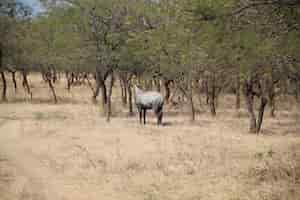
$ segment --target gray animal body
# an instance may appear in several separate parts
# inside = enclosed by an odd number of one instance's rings
[[[134,84],[135,98],[135,103],[139,112],[139,115],[140,123],[142,123],[142,116],[144,119],[144,124],[146,124],[146,113],[148,109],[152,109],[154,112],[157,118],[157,123],[158,125],[162,124],[163,111],[164,99],[162,95],[162,94],[159,93],[154,91],[143,91],[140,89],[135,85]]]

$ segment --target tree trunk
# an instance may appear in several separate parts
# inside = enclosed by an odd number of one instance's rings
[[[141,77],[142,76],[138,75],[137,78],[138,85],[141,85],[142,84]]]
[[[57,81],[60,81],[62,76],[61,72],[57,72]]]
[[[190,106],[191,117],[191,121],[195,121],[195,109],[193,99],[193,93],[192,80],[191,73],[189,76],[188,84],[188,88],[189,92],[188,90],[185,94],[189,95],[187,96]]]
[[[265,97],[264,92],[265,91],[262,86],[265,84],[260,84],[265,82],[263,82],[255,81],[251,78],[245,81],[244,89],[244,93],[246,101],[247,108],[250,116],[250,127],[249,132],[252,133],[256,133],[258,134],[260,132],[263,120],[264,112],[266,104],[267,106],[268,101],[269,100]],[[257,121],[256,118],[254,110],[254,95],[257,95],[260,99],[260,108],[259,106]],[[255,92],[254,88],[254,84],[258,84],[258,88],[261,90],[259,92]]]
[[[195,111],[193,99],[192,92],[190,92],[189,97],[188,96],[189,100],[190,107],[191,117],[191,121],[195,121]]]
[[[100,75],[97,75],[98,73],[95,74],[96,88],[94,92],[93,91],[93,95],[92,99],[93,103],[96,103],[97,96],[99,95],[100,89],[100,77],[97,77]]]
[[[89,88],[92,90],[93,94],[95,93],[95,89],[94,89],[92,84],[91,81],[90,82],[88,75],[86,78]]]
[[[149,80],[149,90],[153,90],[153,80]]]
[[[4,71],[1,71],[1,75],[3,88],[2,93],[2,101],[7,101],[7,81],[6,80]]]
[[[107,116],[106,121],[109,122],[110,122],[111,115],[112,113],[111,104],[111,100],[112,92],[114,81],[114,75],[115,74],[111,73],[110,78],[109,88],[107,96],[107,101],[106,106],[107,104]]]
[[[101,94],[102,102],[102,106],[104,110],[105,110],[108,98],[107,92],[107,88],[105,84],[105,81],[101,81],[100,84],[101,92],[102,96]]]
[[[244,94],[246,102],[247,109],[249,113],[250,120],[250,124],[249,131],[251,133],[256,133],[257,131],[257,125],[256,118],[254,110],[254,102],[253,83],[252,79],[248,79],[250,80],[246,80],[244,86]]]
[[[200,108],[204,107],[203,106],[202,101],[202,94],[201,96],[202,92],[202,80],[201,82],[200,77],[197,81],[196,79],[195,85],[197,97]]]
[[[96,88],[94,92],[93,93],[93,98],[92,96],[93,103],[96,103],[97,96],[99,95],[100,89],[100,84],[98,83],[96,83]]]
[[[55,84],[57,80],[57,72],[55,68],[55,67],[52,66],[51,69],[52,78],[53,84]]]
[[[131,81],[129,81],[128,85],[127,83],[128,97],[128,104],[129,112],[129,116],[133,116],[133,105],[132,96]]]
[[[268,101],[267,98],[266,98],[262,96],[261,99],[260,107],[259,108],[258,116],[257,127],[256,132],[258,135],[261,129],[261,127],[263,120],[263,118],[265,107],[266,106]]]
[[[72,82],[72,80],[71,73],[67,71],[66,70],[65,74],[67,82],[67,89],[70,93]]]
[[[272,68],[272,71],[270,79],[266,82],[267,84],[267,89],[268,89],[267,91],[268,99],[270,103],[269,105],[270,107],[270,115],[273,119],[275,116],[275,101],[276,96],[275,85],[278,81],[279,80],[274,80],[274,72]]]
[[[148,90],[152,90],[150,84],[151,86],[151,80],[147,80],[146,78],[145,83],[145,89]]]
[[[12,79],[15,91],[16,94],[17,92],[17,88],[16,75],[15,77],[16,71],[12,71],[11,73],[12,75]]]
[[[2,64],[2,55],[3,57],[2,50],[2,45],[0,42],[0,70],[2,81],[3,88],[2,91],[2,101],[7,101],[7,84],[4,71]]]
[[[208,85],[209,103],[210,111],[212,116],[215,117],[216,115],[216,90],[215,77],[214,75],[210,75],[212,76],[210,80],[210,83],[206,84]]]
[[[121,77],[119,81],[120,82],[121,96],[122,102],[124,106],[124,85]]]
[[[210,99],[209,103],[210,107],[210,111],[212,116],[215,117],[216,115],[215,101],[215,97],[213,96],[211,96]]]
[[[206,105],[210,104],[209,103],[209,90],[207,77],[206,80],[202,83],[204,84],[204,88],[206,96]]]
[[[165,99],[166,103],[169,103],[170,93],[170,85],[171,81],[169,80],[164,80],[165,94]]]
[[[249,132],[252,133],[256,133],[257,128],[255,127],[257,127],[256,122],[256,118],[254,110],[254,96],[246,94],[245,96],[247,108],[248,111],[250,116],[250,123]]]
[[[70,79],[71,86],[75,81],[75,76],[74,72],[71,72],[71,81]]]
[[[24,68],[22,71],[23,82],[22,80],[22,85],[25,90],[30,96],[30,97],[32,101],[32,94],[29,84],[27,77],[28,74],[27,73]]]
[[[156,87],[156,89],[159,93],[161,91],[160,82],[159,78],[155,78],[153,79]]]
[[[52,80],[54,79],[50,79],[46,80],[48,81],[49,88],[50,88],[54,99],[54,103],[57,104],[58,100],[57,102],[57,98],[54,86],[53,87]]]
[[[236,106],[235,106],[237,111],[238,110],[240,109],[240,77],[238,74],[236,81],[236,89],[235,94],[236,92]]]
[[[128,94],[127,93],[127,89],[126,89],[128,84],[126,80],[124,86],[124,99],[123,104],[126,105],[127,105],[127,98]]]
[[[299,98],[300,84],[298,80],[296,80],[295,83],[295,98],[297,102],[299,102]]]
[[[109,70],[104,76],[100,73],[102,72],[97,71],[96,74],[96,89],[93,96],[93,101],[95,104],[97,96],[99,95],[99,92],[101,89],[102,107],[105,114],[105,112],[107,101],[107,90],[105,82],[106,78],[110,75]]]
[[[276,111],[275,104],[275,95],[274,94],[270,94],[269,96],[269,100],[270,104],[269,103],[270,107],[270,115],[273,119],[275,116],[275,109]]]
[[[121,93],[122,97],[120,98],[122,98],[122,102],[124,106],[127,105],[127,83],[128,85],[127,80],[127,75],[122,75],[126,77],[121,77],[120,79]]]
[[[53,71],[54,67],[48,67],[47,71],[44,73],[44,77],[45,77],[47,82],[52,94],[54,101],[55,104],[57,104],[58,100],[57,102],[57,98],[56,94],[55,89],[52,82],[53,82],[55,78],[53,78],[54,75],[52,69]]]

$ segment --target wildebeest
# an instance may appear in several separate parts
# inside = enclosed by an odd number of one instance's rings
[[[135,85],[134,84],[135,99],[135,103],[139,112],[139,115],[140,123],[142,123],[142,115],[144,119],[144,124],[146,124],[146,113],[148,109],[152,109],[154,112],[157,118],[157,123],[158,125],[162,124],[163,110],[164,100],[163,96],[159,92],[151,91],[144,91],[140,89]]]

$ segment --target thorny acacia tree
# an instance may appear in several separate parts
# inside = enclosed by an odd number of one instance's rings
[[[194,102],[195,92],[204,91],[210,111],[214,117],[217,113],[217,98],[222,91],[227,92],[229,87],[233,87],[237,97],[236,108],[240,107],[240,91],[243,91],[246,102],[246,107],[250,117],[250,132],[260,132],[266,106],[269,102],[271,116],[275,116],[277,96],[284,92],[292,92],[297,98],[300,85],[299,60],[299,15],[299,0],[268,0],[242,1],[236,0],[196,1],[163,0],[157,1],[131,0],[122,1],[118,0],[42,0],[48,11],[44,15],[36,17],[31,21],[32,27],[27,29],[33,45],[24,45],[28,50],[30,46],[38,47],[26,58],[39,58],[25,60],[26,56],[15,56],[20,63],[38,65],[53,91],[55,72],[60,71],[72,72],[77,71],[94,75],[96,82],[95,88],[91,87],[94,101],[101,90],[102,105],[109,121],[111,110],[111,97],[114,80],[119,77],[122,87],[124,104],[131,101],[131,80],[134,75],[140,78],[153,80],[159,91],[161,81],[165,88],[165,98],[169,99],[171,91],[168,84],[173,83],[188,101],[190,106],[191,120],[195,119],[195,106]],[[255,110],[256,98],[260,103],[257,117]],[[1,14],[1,18],[9,25],[8,15]],[[2,64],[3,62],[3,43],[1,39]],[[132,103],[129,103],[129,112],[132,113]],[[126,98],[127,92],[130,97]]]
[[[31,10],[20,2],[15,0],[2,0],[0,3],[0,62],[0,73],[2,81],[2,93],[1,97],[2,101],[7,101],[7,85],[5,73],[6,70],[10,70],[11,65],[13,65],[16,60],[16,57],[20,57],[22,53],[18,50],[22,50],[19,44],[20,38],[24,31],[23,26],[27,21],[31,13]]]

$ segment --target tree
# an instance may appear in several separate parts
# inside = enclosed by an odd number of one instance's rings
[[[3,88],[1,97],[3,101],[7,101],[7,93],[6,95],[7,87],[6,78],[5,74],[5,70],[8,69],[8,65],[13,62],[12,61],[15,54],[18,54],[19,45],[17,41],[18,41],[18,35],[23,31],[20,27],[27,21],[30,16],[31,12],[30,8],[24,6],[21,2],[14,0],[10,1],[6,0],[2,0],[0,4],[0,38],[1,36],[0,45],[0,71],[2,82]]]

